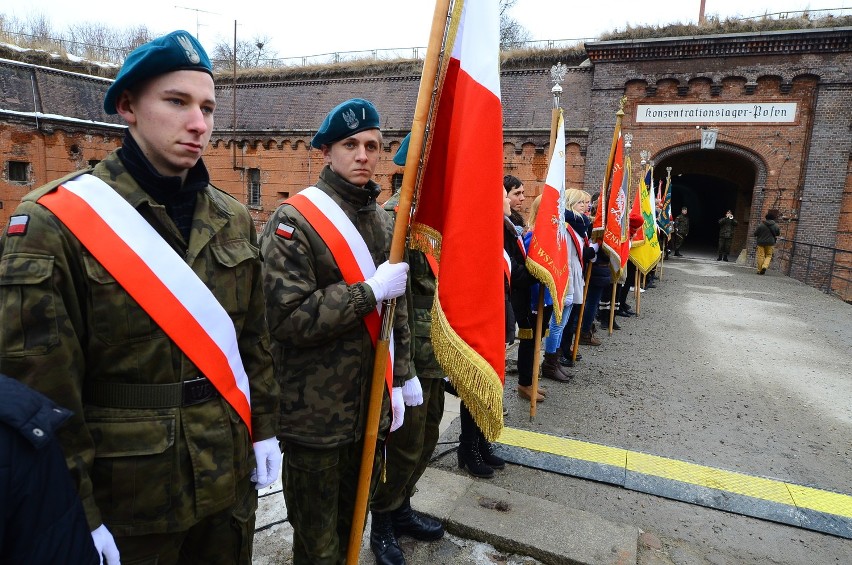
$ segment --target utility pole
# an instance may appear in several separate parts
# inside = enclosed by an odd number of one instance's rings
[[[174,8],[184,9],[196,12],[196,38],[200,43],[199,32],[199,28],[201,24],[199,22],[199,13],[204,13],[217,15],[221,15],[221,14],[209,11],[188,7],[179,6],[175,5]]]
[[[700,24],[704,23],[705,19],[705,0],[700,0],[700,8],[698,22]]]

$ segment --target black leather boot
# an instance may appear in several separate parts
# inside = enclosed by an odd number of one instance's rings
[[[494,449],[492,444],[483,436],[478,438],[478,447],[481,457],[485,464],[494,469],[505,469],[505,460],[494,454]]]
[[[717,261],[721,261],[722,259],[722,254],[719,254],[716,260]]]
[[[458,462],[459,468],[463,469],[467,468],[468,472],[475,477],[482,478],[491,478],[495,475],[493,468],[487,465],[484,461],[478,447],[478,442],[474,441],[461,441],[458,450]]]
[[[388,512],[372,512],[372,520],[370,538],[370,544],[378,565],[405,565],[405,559],[394,532],[392,513]]]
[[[728,262],[729,261],[728,256],[728,254],[724,254],[723,256],[723,260],[724,262]]]
[[[444,529],[441,522],[430,517],[417,512],[410,506],[410,498],[406,498],[401,506],[392,512],[393,528],[397,537],[404,535],[408,535],[420,541],[434,541],[443,537],[444,533]]]

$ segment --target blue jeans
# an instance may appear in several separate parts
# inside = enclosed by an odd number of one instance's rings
[[[567,324],[573,306],[569,304],[563,307],[561,323],[557,323],[555,313],[551,315],[550,319],[548,336],[545,339],[545,353],[551,354],[556,352],[560,346],[562,335]]]

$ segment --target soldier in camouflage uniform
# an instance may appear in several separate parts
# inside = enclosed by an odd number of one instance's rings
[[[366,280],[347,282],[338,263],[341,246],[329,247],[320,234],[328,234],[321,225],[314,226],[297,206],[305,201],[302,193],[278,207],[259,237],[264,261],[263,275],[276,376],[281,388],[279,439],[283,444],[284,462],[282,474],[285,500],[294,535],[293,545],[294,565],[344,563],[352,524],[375,352],[365,320],[383,299],[398,298],[394,321],[393,407],[395,427],[403,424],[402,386],[410,374],[410,340],[405,293],[408,264],[387,262],[393,227],[391,218],[375,201],[381,189],[372,179],[382,145],[378,113],[369,101],[354,98],[335,107],[324,120],[311,144],[322,151],[326,164],[315,187],[303,192],[319,196],[330,213],[345,214],[344,223],[348,218],[377,268]],[[384,395],[371,491],[376,487],[382,443],[389,427],[388,396]]]
[[[201,155],[212,133],[215,95],[209,59],[192,35],[180,30],[144,45],[130,55],[104,101],[106,113],[120,113],[130,126],[122,147],[94,167],[41,187],[24,197],[0,243],[0,367],[75,413],[58,434],[85,510],[95,546],[105,563],[179,563],[191,556],[197,563],[250,564],[258,488],[276,480],[281,456],[275,436],[279,391],[273,377],[261,282],[261,262],[252,220],[243,205],[211,185]],[[154,229],[147,237],[170,247],[189,268],[177,284],[205,284],[221,307],[208,300],[203,307],[226,312],[232,321],[241,361],[249,380],[253,444],[246,423],[189,358],[77,237],[90,227],[74,232],[39,200],[45,195],[61,194],[57,187],[73,178],[97,184],[100,190],[112,190],[128,204],[126,212]]]
[[[683,255],[679,251],[684,241],[688,235],[690,225],[687,208],[683,207],[680,215],[677,216],[674,221],[674,232],[672,240],[674,251],[674,255],[679,257]]]
[[[440,522],[417,512],[411,507],[410,498],[416,491],[416,484],[427,467],[440,435],[439,429],[444,410],[444,373],[434,356],[431,340],[431,310],[436,290],[436,279],[424,253],[407,249],[407,260],[410,266],[409,283],[410,294],[406,295],[412,338],[412,373],[417,375],[404,385],[418,380],[422,390],[422,404],[406,409],[404,424],[392,434],[387,445],[387,469],[385,481],[380,483],[371,500],[371,547],[379,565],[405,565],[405,560],[397,539],[401,535],[408,535],[422,541],[435,541],[445,534]],[[405,137],[393,161],[401,167],[405,164],[409,137]],[[399,198],[399,191],[385,203],[384,208],[394,216]]]

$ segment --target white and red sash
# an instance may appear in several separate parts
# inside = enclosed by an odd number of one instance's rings
[[[110,186],[95,176],[84,174],[59,186],[56,190],[42,196],[38,201],[56,216],[175,343],[211,382],[223,397],[237,412],[251,433],[251,411],[249,381],[241,360],[233,321],[206,285],[138,212]]]
[[[315,186],[311,186],[286,200],[285,203],[294,207],[313,228],[331,252],[345,282],[350,285],[364,281],[375,273],[376,268],[368,247],[362,236],[346,214],[332,198]],[[382,302],[363,319],[375,349],[380,335]],[[394,341],[392,333],[389,340],[389,357],[385,371],[385,378],[389,394],[392,398],[393,376]]]
[[[583,263],[583,249],[587,240],[585,236],[583,242],[580,241],[578,234],[569,223],[566,230],[570,235],[578,255],[581,266]]]
[[[504,262],[503,266],[504,272],[504,276],[510,288],[511,286],[511,260],[509,255],[507,251],[503,248],[503,254]]]

